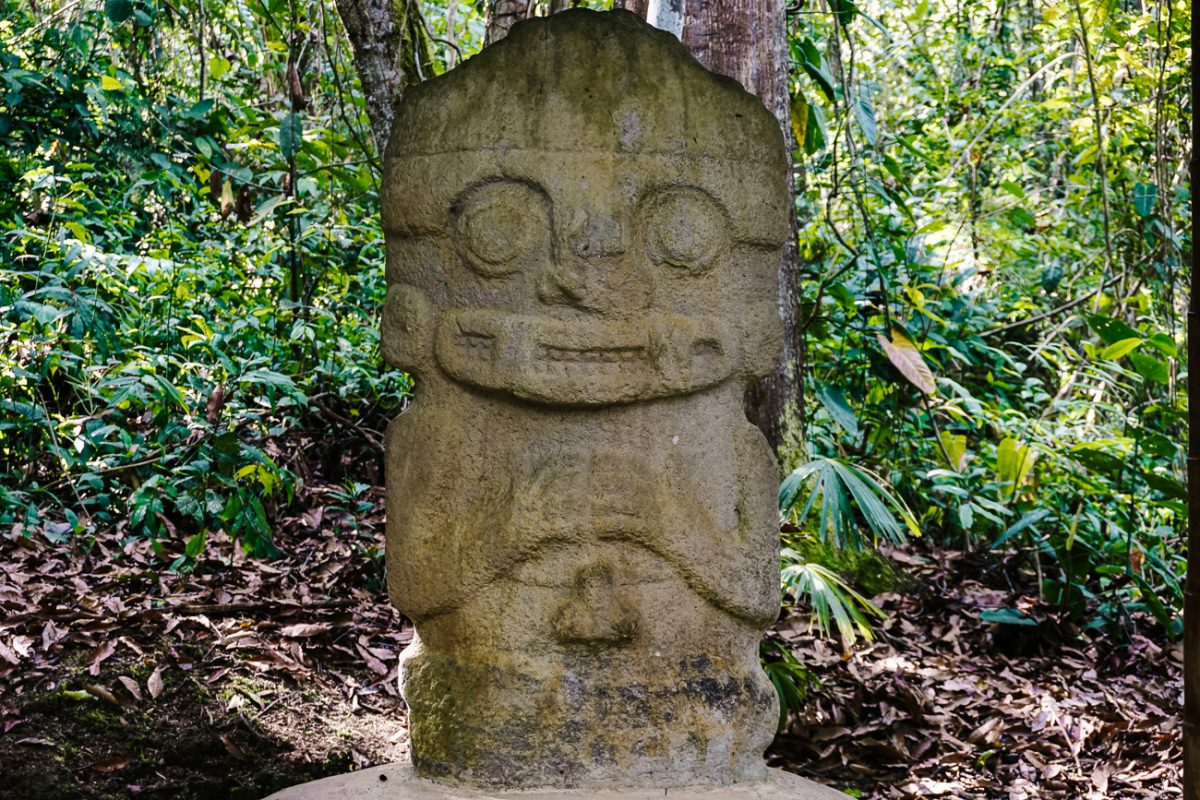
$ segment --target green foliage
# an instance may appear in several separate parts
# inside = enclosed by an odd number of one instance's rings
[[[835,627],[843,642],[852,643],[860,636],[868,640],[872,637],[870,618],[886,618],[882,611],[841,577],[872,561],[885,565],[865,582],[873,584],[874,594],[885,588],[875,580],[891,571],[885,560],[869,551],[874,558],[862,557],[867,550],[883,542],[898,544],[906,539],[906,530],[919,535],[919,529],[909,510],[868,471],[833,458],[817,458],[801,466],[784,480],[779,490],[779,505],[784,528],[784,544],[781,554],[784,603],[804,603],[810,610],[810,621],[823,636],[829,636]],[[864,529],[871,534],[867,539],[861,534]]]
[[[871,618],[885,619],[886,615],[867,598],[855,590],[834,571],[820,564],[806,561],[793,549],[785,547],[781,554],[783,563],[782,580],[785,601],[804,601],[811,610],[810,620],[824,637],[830,636],[835,627],[842,640],[849,645],[860,636],[869,641],[872,637]]]
[[[798,712],[803,708],[810,689],[818,685],[818,681],[810,670],[800,661],[786,644],[775,639],[767,638],[760,643],[759,655],[763,669],[775,688],[779,701],[779,711],[778,730],[784,730],[790,714]]]
[[[867,470],[834,458],[817,458],[799,467],[782,482],[779,493],[780,510],[786,521],[802,527],[815,507],[818,511],[816,534],[821,541],[828,541],[841,548],[858,550],[881,541],[897,544],[905,540],[905,527],[914,534],[919,534],[917,523],[902,502],[880,485],[878,478]],[[865,542],[861,535],[860,517],[873,538]],[[802,490],[807,487],[807,499],[800,505]]]
[[[290,503],[311,462],[302,451],[321,453],[385,420],[408,395],[408,377],[379,367],[377,321],[384,291],[374,165],[362,102],[331,3],[309,2],[291,23],[287,3],[110,3],[51,6],[47,20],[26,7],[0,21],[0,134],[8,143],[0,159],[7,190],[0,198],[0,524],[65,540],[117,525],[130,535],[182,539],[171,567],[184,570],[200,555],[210,530],[223,529],[257,555],[271,555],[271,519]],[[288,85],[288,62],[296,64],[298,91]],[[316,441],[303,432],[317,421]]]
[[[816,487],[808,497],[835,506],[819,513],[819,535],[851,544],[859,515],[879,539],[888,528],[864,507],[850,516],[843,501],[858,498],[834,463],[880,475],[914,513],[923,531],[935,541],[994,547],[1021,558],[1046,600],[1080,623],[1126,630],[1140,618],[1178,634],[1183,562],[1186,367],[1181,352],[1190,212],[1185,160],[1189,151],[1186,47],[1191,8],[1180,1],[1121,6],[1082,0],[1091,67],[1072,5],[908,3],[874,0],[851,7],[839,2],[833,15],[799,14],[791,18],[794,134],[804,179],[797,201],[800,254],[810,273],[801,307],[806,334],[811,464],[802,475]],[[817,118],[822,120],[817,138],[801,123]]]
[[[872,549],[856,550],[840,549],[828,542],[821,542],[806,531],[798,531],[785,527],[783,537],[786,542],[785,551],[789,550],[798,555],[795,560],[805,563],[814,563],[825,567],[837,574],[844,582],[855,588],[867,597],[874,597],[883,593],[902,591],[911,588],[910,579],[883,553]],[[793,560],[789,552],[787,561]]]

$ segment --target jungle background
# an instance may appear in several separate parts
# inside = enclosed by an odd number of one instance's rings
[[[762,644],[762,660],[781,697],[780,731],[769,760],[862,797],[1178,797],[1186,408],[1183,312],[1188,300],[1189,3],[1134,0],[802,0],[773,10],[787,30],[774,54],[787,96],[772,102],[792,136],[797,229],[789,276],[792,350],[774,420],[781,459],[781,619]],[[383,367],[378,342],[384,278],[379,212],[378,97],[362,82],[343,20],[373,4],[326,0],[3,0],[0,33],[0,783],[10,798],[257,798],[291,783],[404,756],[406,732],[395,659],[412,634],[383,592],[381,433],[415,391],[407,375]],[[399,92],[470,57],[518,17],[558,10],[534,2],[388,2]],[[724,4],[711,2],[709,25],[720,25]]]

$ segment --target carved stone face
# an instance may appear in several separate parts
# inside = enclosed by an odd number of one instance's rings
[[[681,171],[679,159],[654,156],[523,151],[497,155],[491,169],[465,176],[453,157],[433,157],[412,165],[458,178],[415,200],[440,221],[435,232],[396,237],[388,244],[398,286],[389,299],[385,321],[386,356],[394,363],[419,369],[428,354],[444,374],[461,383],[553,405],[604,405],[689,393],[718,383],[734,375],[748,379],[764,372],[776,352],[777,316],[771,293],[778,248],[762,242],[743,209],[732,209],[719,182],[737,166],[696,163]],[[413,337],[390,335],[408,326]]]
[[[413,134],[392,138],[385,171],[383,202],[391,290],[384,318],[385,358],[417,374],[436,371],[461,384],[552,406],[599,406],[688,394],[736,377],[747,382],[771,370],[779,345],[777,298],[778,247],[786,234],[786,195],[778,127],[757,101],[730,82],[715,80],[694,63],[671,64],[653,81],[634,70],[606,77],[604,54],[584,65],[553,67],[567,48],[612,49],[613,64],[637,59],[626,49],[662,49],[640,36],[552,42],[489,50],[445,78],[436,95],[418,93],[406,99],[396,126]],[[484,77],[531,75],[537,70],[536,86]]]

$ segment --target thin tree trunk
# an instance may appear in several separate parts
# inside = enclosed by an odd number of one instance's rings
[[[1187,462],[1188,489],[1187,562],[1184,608],[1184,708],[1183,719],[1184,775],[1183,800],[1200,800],[1200,406],[1196,399],[1200,394],[1200,251],[1195,247],[1200,233],[1200,186],[1196,180],[1200,167],[1200,152],[1194,146],[1200,134],[1200,117],[1194,113],[1200,100],[1200,88],[1196,80],[1196,60],[1200,50],[1197,45],[1200,35],[1200,19],[1193,11],[1191,21],[1191,104],[1192,108],[1191,203],[1190,294],[1187,321],[1188,386],[1189,394],[1188,412],[1189,432]]]

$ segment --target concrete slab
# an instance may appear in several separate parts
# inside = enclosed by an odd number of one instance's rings
[[[440,785],[417,777],[409,764],[398,763],[331,777],[291,787],[270,796],[267,800],[662,800],[667,797],[671,800],[846,800],[847,796],[832,789],[780,770],[769,770],[766,782],[713,787],[686,787],[662,789],[595,790],[591,789],[486,791]]]

